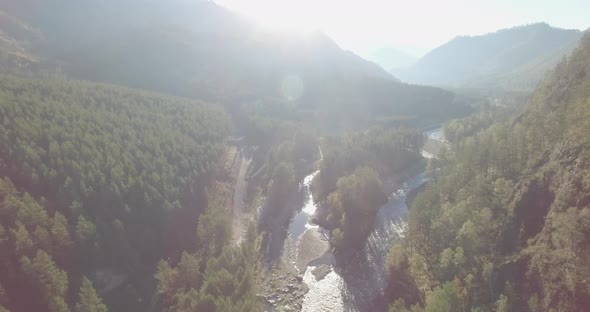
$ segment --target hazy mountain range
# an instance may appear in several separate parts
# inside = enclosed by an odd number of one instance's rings
[[[579,30],[570,30],[555,28],[545,23],[538,23],[529,25],[510,28],[479,36],[460,36],[443,45],[432,50],[418,60],[416,64],[406,69],[396,69],[392,73],[402,80],[412,83],[451,87],[463,87],[514,90],[532,90],[540,79],[544,76],[545,71],[551,68],[575,47],[582,34]]]
[[[376,118],[392,120],[412,120],[418,115],[430,116],[424,125],[465,110],[464,105],[456,103],[454,94],[440,89],[403,84],[381,67],[339,47],[334,41],[324,34],[298,35],[271,32],[210,1],[171,1],[164,3],[153,1],[124,0],[120,1],[76,1],[55,1],[50,4],[42,2],[26,1],[0,7],[4,10],[3,19],[15,27],[16,31],[5,31],[7,39],[2,48],[9,56],[1,66],[22,71],[43,69],[80,79],[123,85],[236,106],[263,98],[292,99],[285,92],[285,82],[295,79],[301,94],[295,99],[300,108],[322,118],[340,121],[349,119],[370,121]],[[22,34],[35,33],[34,37]],[[347,115],[334,118],[338,114]]]
[[[393,73],[400,68],[404,68],[412,66],[416,61],[417,63],[418,58],[393,47],[389,46],[382,46],[361,54],[365,58],[378,64],[383,68]]]

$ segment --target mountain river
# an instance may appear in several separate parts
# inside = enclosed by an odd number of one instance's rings
[[[309,289],[303,300],[302,311],[316,312],[325,311],[337,312],[344,311],[373,311],[379,308],[374,305],[374,301],[387,285],[386,259],[389,248],[393,241],[403,236],[406,225],[405,221],[408,211],[406,200],[407,194],[427,181],[426,175],[422,173],[405,180],[400,186],[394,187],[392,183],[384,183],[388,192],[388,202],[380,208],[376,217],[373,230],[369,236],[362,250],[342,264],[337,264],[329,249],[326,232],[321,228],[310,222],[317,208],[311,197],[310,184],[319,170],[305,177],[300,185],[301,191],[304,191],[307,197],[306,202],[298,214],[294,216],[289,225],[287,242],[285,246],[286,259],[298,269]],[[447,142],[443,139],[440,128],[425,132],[429,141]],[[423,151],[423,156],[428,158],[434,156],[433,151]]]

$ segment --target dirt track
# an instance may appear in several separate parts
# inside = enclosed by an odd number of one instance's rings
[[[244,230],[244,223],[249,219],[249,215],[244,212],[244,200],[246,189],[247,184],[246,180],[246,176],[251,162],[251,158],[247,158],[245,155],[241,154],[239,155],[241,156],[238,173],[236,178],[234,190],[233,205],[233,239],[234,243],[239,244],[242,238]]]

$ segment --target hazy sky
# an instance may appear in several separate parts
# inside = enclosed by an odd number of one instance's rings
[[[388,0],[214,0],[218,3],[266,25],[284,30],[297,31],[321,30],[328,34],[344,48],[362,53],[371,48],[389,45],[413,55],[418,56],[458,35],[475,35],[491,32],[503,28],[538,22],[547,22],[553,26],[564,28],[586,29],[590,27],[590,0],[491,0],[487,1],[475,0]]]

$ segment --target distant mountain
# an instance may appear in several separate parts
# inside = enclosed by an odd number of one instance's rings
[[[378,64],[383,68],[388,71],[395,72],[395,69],[404,68],[412,66],[419,58],[410,55],[400,50],[394,48],[390,46],[384,46],[373,50],[361,55],[369,60]]]
[[[40,29],[46,39],[43,46],[45,55],[62,63],[65,71],[79,78],[111,82],[175,93],[191,93],[194,86],[201,80],[207,80],[209,84],[220,80],[238,80],[251,87],[267,89],[268,79],[278,79],[285,74],[312,75],[332,74],[354,76],[375,76],[387,79],[394,78],[375,64],[364,60],[350,52],[341,50],[329,37],[319,33],[307,37],[274,33],[269,32],[210,1],[187,1],[179,0],[163,2],[151,0],[93,1],[78,1],[74,2],[59,0],[51,3],[36,2],[33,10],[13,7],[11,11],[16,12],[34,28]]]
[[[40,33],[19,19],[9,15],[4,12],[0,11],[0,68],[4,71],[19,71],[30,67],[35,66],[39,63],[39,57],[32,53],[32,44],[41,40]]]
[[[455,113],[465,111],[465,106],[456,102],[453,94],[436,88],[427,88],[403,84],[379,66],[341,48],[325,34],[299,35],[271,32],[210,1],[166,1],[144,0],[75,1],[58,0],[50,2],[26,0],[0,8],[26,22],[43,35],[33,52],[58,65],[66,75],[81,79],[111,83],[189,97],[222,104],[237,109],[244,103],[266,99],[290,100],[326,125],[344,120],[350,120],[338,126],[357,125],[361,119],[368,122],[376,120],[413,121],[424,114],[430,116],[419,124],[437,123],[446,118],[456,117]],[[294,81],[301,90],[297,97],[286,93],[292,87],[284,85]]]
[[[540,23],[500,30],[494,33],[478,36],[464,36],[458,37],[426,54],[410,69],[393,71],[395,75],[402,80],[413,83],[442,86],[501,89],[506,90],[532,90],[539,80],[543,78],[545,72],[552,67],[575,47],[582,34],[579,30],[570,30],[555,28],[545,23]]]

